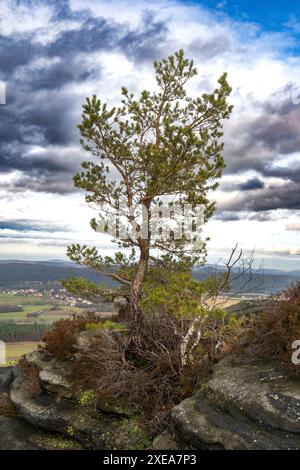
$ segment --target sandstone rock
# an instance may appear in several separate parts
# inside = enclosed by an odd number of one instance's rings
[[[67,361],[58,361],[52,358],[44,351],[35,350],[27,355],[26,357],[26,361],[35,366],[39,371],[39,377],[42,385],[45,390],[58,395],[59,398],[71,398],[73,394],[67,379],[70,372],[71,363]]]
[[[185,448],[181,446],[178,443],[175,438],[170,431],[164,431],[164,432],[157,436],[153,441],[153,442],[152,446],[153,450],[179,450],[179,449],[183,450]]]
[[[50,355],[46,352],[45,351],[36,349],[26,355],[26,361],[31,364],[35,366],[39,369],[41,369],[46,366],[50,363],[51,365],[51,361],[53,362]]]
[[[169,429],[155,439],[152,447],[156,450],[217,449],[300,449],[300,380],[292,377],[278,362],[252,360],[242,358],[227,358],[214,366],[213,373],[206,384],[202,384],[197,393],[172,409],[172,421]],[[0,369],[0,394],[6,394],[9,389],[10,399],[16,407],[20,417],[8,418],[0,417],[0,448],[23,449],[67,449],[71,448],[100,449],[141,449],[150,445],[142,431],[131,407],[121,402],[98,397],[93,404],[80,400],[72,395],[68,381],[68,377],[72,365],[72,361],[57,361],[44,351],[35,351],[27,356],[27,361],[37,368],[42,388],[33,397],[26,386],[27,368]],[[95,332],[84,332],[78,342],[78,347],[87,348]]]
[[[32,434],[32,429],[24,421],[19,418],[0,417],[0,450],[34,450],[38,448],[30,442],[30,437]]]
[[[227,409],[238,410],[252,419],[272,428],[282,429],[283,431],[300,433],[300,379],[293,378],[285,368],[278,362],[258,361],[246,360],[242,363],[235,363],[230,359],[221,362],[215,367],[213,376],[209,383],[209,389],[215,401]]]
[[[136,439],[136,426],[134,421],[126,418],[119,419],[98,411],[87,406],[81,405],[74,400],[70,400],[62,399],[58,401],[57,396],[44,389],[40,395],[35,397],[28,396],[24,384],[26,380],[25,372],[20,368],[16,368],[15,373],[15,377],[10,390],[10,396],[11,400],[16,407],[21,417],[28,423],[43,430],[59,433],[67,437],[72,437],[81,444],[84,448],[91,449],[128,449],[136,444],[132,441]],[[49,379],[49,368],[48,370],[48,381]],[[53,376],[51,381],[54,382]]]
[[[61,397],[68,398],[72,398],[73,394],[67,379],[67,372],[63,369],[57,369],[50,370],[52,369],[45,369],[39,372],[39,377],[44,388],[50,392],[58,394],[61,399]]]
[[[19,417],[10,418],[0,417],[0,450],[78,450],[82,449],[80,444],[69,438],[65,438],[55,434],[43,432],[35,428]]]
[[[185,400],[172,410],[172,419],[177,438],[186,443],[193,449],[300,449],[300,381],[293,378],[283,369],[279,363],[262,361],[244,361],[240,363],[234,362],[230,359],[225,359],[215,366],[213,376],[201,390],[192,397]]]

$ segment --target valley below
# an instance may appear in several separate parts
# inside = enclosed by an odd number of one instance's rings
[[[79,267],[69,262],[57,261],[30,262],[22,261],[0,261],[0,339],[6,343],[6,361],[2,366],[15,363],[22,355],[36,349],[44,333],[49,330],[54,322],[60,319],[70,318],[87,310],[93,310],[99,313],[113,310],[114,306],[111,302],[95,305],[90,302],[76,298],[61,287],[61,279],[76,276],[83,276],[88,279],[108,287],[117,286],[115,282],[88,269]],[[283,288],[300,279],[300,271],[288,272],[268,270],[264,273],[256,273],[250,283],[246,281],[247,291],[239,291],[239,286],[236,281],[229,292],[218,299],[218,307],[231,310],[233,306],[242,302],[247,303],[247,307],[243,303],[243,309],[252,308],[254,304]],[[221,268],[211,265],[194,269],[194,277],[199,280],[204,279]]]
[[[138,418],[131,408],[134,402],[127,408],[122,401],[97,398],[96,406],[89,403],[94,399],[91,391],[75,392],[69,378],[74,374],[73,364],[77,354],[86,354],[100,330],[94,324],[90,330],[89,323],[75,338],[75,355],[60,360],[47,351],[47,340],[42,340],[45,334],[50,331],[57,320],[79,318],[88,312],[101,318],[113,318],[117,311],[117,305],[106,300],[96,304],[68,293],[60,283],[61,278],[75,275],[88,274],[86,270],[79,271],[68,263],[43,263],[44,272],[40,263],[18,263],[18,281],[0,283],[0,340],[5,343],[5,356],[0,369],[0,396],[2,400],[2,415],[0,419],[0,449],[125,449],[179,450],[184,449],[300,449],[298,383],[277,360],[260,360],[238,353],[212,365],[210,373],[204,382],[194,386],[193,393],[177,403],[170,411],[170,419],[166,428],[154,435],[146,435],[140,426]],[[252,286],[247,282],[247,292],[239,290],[238,285],[214,299],[215,305],[224,311],[228,319],[232,316],[236,319],[260,315],[272,294],[298,281],[298,273],[289,274],[269,272],[265,274],[265,285],[256,277]],[[209,267],[194,270],[193,277],[201,281],[212,274],[213,267]],[[111,282],[99,277],[98,282],[111,288]],[[290,414],[281,413],[286,405]],[[259,290],[253,286],[260,284]]]

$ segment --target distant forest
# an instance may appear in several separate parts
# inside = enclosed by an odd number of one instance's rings
[[[1,321],[1,340],[7,342],[19,342],[32,341],[36,342],[41,340],[45,332],[48,331],[53,327],[49,324],[35,323],[21,324],[10,321]]]

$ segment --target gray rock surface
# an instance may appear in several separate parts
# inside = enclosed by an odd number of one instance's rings
[[[181,445],[177,442],[175,438],[171,432],[167,430],[162,433],[156,437],[153,441],[152,449],[157,450],[182,450],[185,448],[182,443]]]
[[[63,373],[58,375],[59,363],[55,361],[45,361],[42,353],[36,351],[28,356],[29,362],[40,368],[39,376],[42,383],[42,392],[37,396],[29,396],[26,385],[26,371],[21,368],[15,368],[13,381],[10,390],[10,399],[17,409],[19,414],[26,422],[35,427],[42,430],[58,433],[67,438],[71,437],[81,444],[85,449],[124,449],[134,447],[132,437],[136,429],[135,421],[123,416],[113,415],[101,412],[94,408],[80,404],[76,399],[66,399],[66,396],[61,394],[61,389],[67,385],[62,378],[67,373],[66,364],[63,362]]]
[[[173,408],[170,428],[155,439],[152,448],[156,450],[217,449],[300,449],[300,380],[291,376],[279,362],[258,361],[245,358],[227,358],[214,366],[212,375],[192,397],[188,398]],[[0,393],[9,395],[19,414],[18,417],[0,417],[0,449],[45,449],[49,448],[120,449],[130,449],[139,448],[144,438],[143,433],[139,434],[135,417],[125,413],[122,406],[104,408],[100,410],[92,406],[82,404],[71,392],[68,380],[71,363],[53,360],[50,356],[42,352],[36,351],[27,356],[27,360],[39,370],[39,377],[42,387],[38,395],[30,396],[26,384],[26,368],[0,369]]]
[[[19,418],[3,417],[0,416],[0,450],[34,450],[38,448],[30,442],[30,438],[32,434],[32,429],[24,421]]]
[[[70,369],[70,363],[67,361],[58,361],[50,358],[48,354],[42,351],[35,350],[27,355],[26,358],[29,363],[33,365],[40,370],[39,375],[40,380],[42,385],[45,390],[53,394],[57,394],[59,398],[71,398],[73,394],[72,393],[68,381],[68,377]]]
[[[175,433],[178,439],[187,444],[194,449],[300,449],[300,381],[291,377],[288,373],[279,363],[262,361],[248,361],[238,362],[231,359],[225,359],[215,366],[213,374],[209,381],[193,396],[185,400],[172,410],[172,419]]]
[[[58,435],[44,432],[30,425],[25,421],[18,417],[0,417],[0,450],[78,450],[82,449],[81,445],[69,438],[62,438]]]

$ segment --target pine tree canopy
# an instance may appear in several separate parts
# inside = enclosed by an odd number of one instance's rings
[[[94,230],[110,233],[111,225],[115,224],[114,240],[123,248],[133,249],[128,256],[121,252],[112,257],[102,257],[95,247],[73,245],[68,248],[68,255],[73,261],[93,268],[118,280],[131,288],[132,297],[140,298],[141,287],[148,265],[157,262],[174,262],[174,259],[190,262],[202,260],[205,253],[205,240],[199,240],[199,228],[195,223],[195,207],[201,207],[202,224],[212,216],[216,204],[208,198],[212,190],[216,189],[224,167],[222,134],[222,122],[230,117],[232,106],[226,101],[231,92],[225,73],[220,77],[216,89],[199,97],[189,97],[186,90],[187,83],[198,74],[193,62],[185,57],[182,49],[172,56],[153,63],[157,86],[154,92],[143,90],[137,98],[123,86],[120,106],[111,108],[96,96],[87,99],[83,106],[82,121],[79,126],[82,147],[93,157],[82,163],[82,171],[74,176],[74,185],[86,191],[86,202],[99,210],[99,217],[92,220],[91,225]]]

